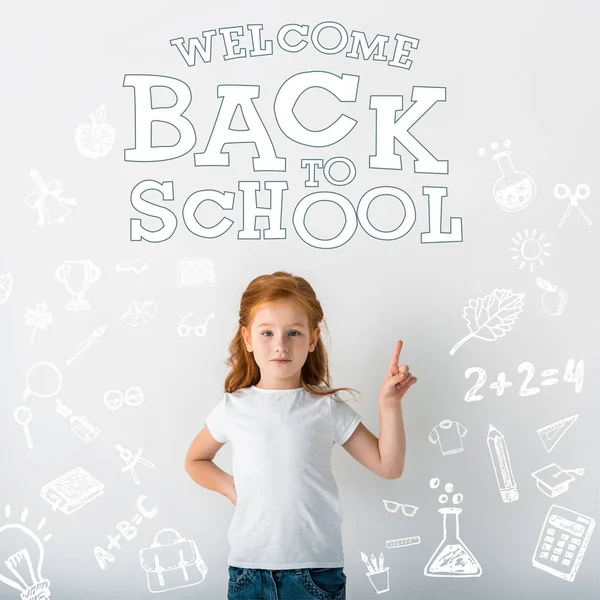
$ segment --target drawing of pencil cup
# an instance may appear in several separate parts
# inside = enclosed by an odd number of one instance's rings
[[[378,594],[389,591],[389,567],[383,568],[383,564],[384,560],[383,553],[380,554],[379,559],[379,563],[373,554],[371,554],[371,564],[365,553],[361,552],[361,557],[364,563],[367,565],[368,571],[367,575],[373,587]]]
[[[85,292],[88,290],[92,283],[96,281],[100,278],[101,272],[99,268],[89,260],[84,260],[80,261],[64,261],[55,271],[55,277],[59,282],[64,284],[73,297],[69,303],[64,307],[69,311],[81,310],[90,310],[90,303],[84,297]]]

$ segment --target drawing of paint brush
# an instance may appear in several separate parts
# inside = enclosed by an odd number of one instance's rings
[[[368,569],[368,574],[371,574],[375,572],[370,563],[369,562],[368,558],[365,553],[361,551],[361,557],[363,561],[366,565]]]
[[[93,330],[92,334],[85,340],[80,344],[72,356],[68,360],[66,364],[69,365],[91,345],[94,339],[98,338],[103,335],[108,325],[104,325]]]

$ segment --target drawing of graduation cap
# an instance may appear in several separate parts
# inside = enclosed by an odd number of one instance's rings
[[[532,473],[532,476],[536,479],[537,487],[546,495],[553,498],[567,491],[570,483],[576,479],[570,474],[573,473],[578,475],[582,475],[586,472],[584,468],[565,470],[560,467],[557,464],[553,463]]]

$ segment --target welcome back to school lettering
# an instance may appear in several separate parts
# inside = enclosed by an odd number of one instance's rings
[[[288,165],[288,160],[278,153],[261,117],[258,106],[262,106],[259,85],[224,84],[215,86],[221,104],[204,151],[192,153],[193,167],[236,167],[235,144],[253,144],[257,154],[252,160],[253,172],[288,172],[289,167],[304,170],[304,188],[319,188],[323,184],[340,188],[348,185],[356,178],[356,163],[344,155],[342,142],[349,139],[357,123],[350,104],[357,101],[360,77],[356,75],[318,70],[294,73],[281,84],[272,103],[276,124],[286,137],[308,151],[297,165]],[[416,220],[416,204],[405,190],[393,185],[381,185],[365,191],[355,205],[342,192],[329,190],[311,191],[299,200],[293,210],[292,223],[298,236],[310,246],[325,249],[339,247],[351,239],[359,225],[373,238],[386,241],[400,239],[412,229]],[[198,142],[194,126],[185,113],[192,101],[192,93],[185,81],[164,75],[144,74],[126,74],[122,86],[133,88],[133,112],[136,146],[124,150],[125,162],[150,162],[175,160],[188,154]],[[286,239],[286,230],[282,225],[283,198],[300,196],[283,177],[263,179],[237,181],[237,191],[208,189],[197,190],[186,199],[179,210],[187,230],[200,238],[209,239],[225,235],[235,222],[226,215],[241,205],[241,228],[237,233],[237,240],[261,240],[261,231],[255,228],[256,217],[268,216],[269,228],[264,231],[264,240]],[[374,111],[374,128],[371,147],[366,146],[369,170],[403,171],[403,159],[394,151],[396,140],[414,157],[414,173],[448,175],[448,161],[438,159],[408,130],[437,104],[446,102],[446,87],[412,86],[410,104],[406,107],[403,95],[369,95],[369,110]],[[369,39],[363,31],[349,32],[337,22],[326,21],[311,28],[307,25],[284,24],[276,34],[277,52],[297,53],[304,51],[329,55],[345,53],[345,58],[379,61],[396,71],[385,76],[397,78],[400,69],[409,70],[413,61],[407,57],[420,45],[418,39],[399,34],[391,42],[389,36],[377,34]],[[197,55],[206,63],[212,62],[216,40],[223,44],[223,61],[273,55],[274,40],[263,38],[262,24],[239,26],[203,31],[202,38],[176,38],[169,41],[190,67],[195,67]],[[159,229],[149,229],[141,218],[130,218],[130,241],[162,242],[172,237],[178,227],[175,182],[144,179],[131,190],[131,205],[140,214],[160,219]],[[421,233],[421,243],[462,242],[462,218],[443,215],[443,200],[449,196],[447,186],[423,185],[416,203],[421,209],[427,209],[428,230]],[[324,129],[314,130],[295,116],[294,107],[304,92],[312,88],[327,90],[339,105],[340,116]],[[305,218],[310,208],[320,202],[333,202],[342,210],[345,218],[336,236],[329,239],[316,238],[306,227]],[[373,201],[384,195],[397,198],[403,206],[401,223],[393,230],[378,230],[368,218],[368,210]],[[178,132],[179,139],[175,145],[153,146],[152,123],[164,122]],[[209,227],[196,217],[197,208],[210,200],[226,211],[220,221]],[[153,106],[151,89],[164,86],[174,93],[176,100],[171,106]],[[310,148],[332,148],[332,156],[325,160],[310,155]],[[232,119],[239,109],[246,123],[246,130],[231,129]],[[141,196],[150,189],[160,192],[160,202],[156,204]],[[324,46],[322,39],[334,32],[339,38],[338,44]],[[268,194],[269,208],[258,207],[258,193]],[[345,178],[333,178],[332,169],[344,165]],[[268,63],[264,64],[265,77],[269,76]]]

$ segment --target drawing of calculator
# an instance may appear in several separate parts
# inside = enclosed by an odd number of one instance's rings
[[[547,513],[532,560],[533,565],[551,574],[570,582],[574,580],[596,523],[594,519],[558,505],[552,505]]]

